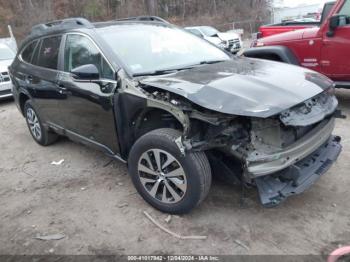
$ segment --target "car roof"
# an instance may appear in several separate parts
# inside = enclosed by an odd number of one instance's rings
[[[165,20],[159,17],[153,16],[139,16],[135,17],[132,17],[115,20],[102,22],[98,22],[92,23],[86,19],[81,17],[69,18],[61,20],[57,20],[46,23],[33,26],[30,33],[23,42],[20,49],[24,46],[29,42],[41,37],[47,36],[55,34],[61,34],[73,31],[85,31],[90,29],[92,30],[113,25],[132,24],[160,24],[170,26],[171,24]]]
[[[92,29],[100,27],[107,26],[114,24],[127,23],[136,23],[143,24],[153,22],[158,23],[169,24],[167,21],[159,17],[153,16],[139,16],[135,17],[132,17],[102,22],[98,22],[92,23],[86,19],[79,17],[73,18],[69,18],[61,20],[52,21],[44,24],[40,24],[33,26],[29,36],[33,37],[40,36],[44,36],[50,34],[60,32],[64,32],[72,30],[81,29]]]
[[[207,27],[212,28],[217,29],[211,26],[192,26],[190,27],[185,27],[185,29],[199,29],[199,30],[203,28],[209,28]]]
[[[111,21],[99,22],[93,23],[95,29],[97,29],[115,25],[117,26],[120,25],[160,25],[168,27],[172,27],[172,25],[168,23],[166,23],[155,21],[136,21],[120,20],[122,21],[116,20],[118,21]]]

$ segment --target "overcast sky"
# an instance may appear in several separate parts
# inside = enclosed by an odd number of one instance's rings
[[[328,0],[288,0],[278,1],[278,0],[275,2],[283,2],[284,6],[288,6],[292,7],[297,6],[303,4],[321,4],[319,5],[325,4],[323,3],[330,1]]]

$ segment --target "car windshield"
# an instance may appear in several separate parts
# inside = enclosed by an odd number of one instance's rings
[[[14,58],[15,56],[14,52],[8,47],[4,45],[0,45],[0,60],[9,60]]]
[[[97,29],[102,38],[107,42],[113,51],[129,68],[133,75],[151,74],[161,70],[179,70],[184,68],[201,64],[229,60],[230,56],[220,49],[197,37],[179,28],[162,25],[148,24],[128,24],[124,25],[115,25]]]
[[[200,27],[200,29],[204,35],[211,37],[216,35],[220,32],[218,30],[212,27],[204,26],[202,27]]]

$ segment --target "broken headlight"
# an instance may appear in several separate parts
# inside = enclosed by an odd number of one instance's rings
[[[219,45],[219,47],[224,49],[228,47],[228,42],[226,41],[221,41],[223,42],[219,43],[218,47]]]

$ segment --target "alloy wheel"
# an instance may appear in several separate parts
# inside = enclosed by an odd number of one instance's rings
[[[40,125],[39,120],[35,112],[32,108],[28,108],[26,114],[27,121],[31,132],[34,137],[38,140],[40,140],[42,135],[41,129]]]
[[[179,202],[185,195],[187,188],[187,181],[185,172],[182,166],[173,155],[165,151],[158,149],[151,149],[141,155],[138,164],[138,172],[140,181],[143,186],[151,197],[163,203],[172,204]]]

